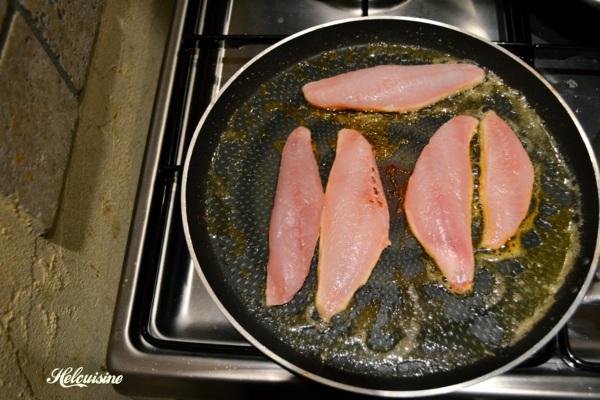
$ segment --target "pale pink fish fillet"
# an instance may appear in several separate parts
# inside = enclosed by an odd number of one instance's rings
[[[499,117],[492,111],[485,114],[480,127],[481,153],[481,174],[480,197],[483,208],[484,228],[481,247],[495,249],[500,247],[515,233],[528,212],[531,200],[534,180],[534,169],[531,161],[526,151],[518,138],[511,128]]]
[[[457,293],[465,293],[471,289],[474,275],[474,259],[471,232],[471,210],[473,187],[473,182],[470,158],[470,141],[478,125],[477,119],[467,116],[457,116],[440,127],[423,150],[418,159],[414,170],[409,180],[404,205],[406,216],[412,231],[426,251],[433,259],[449,283],[451,290]]]
[[[309,272],[312,259],[319,235],[321,210],[323,205],[323,189],[316,160],[312,150],[310,131],[304,127],[298,127],[289,136],[283,149],[273,210],[271,216],[269,234],[269,258],[267,268],[266,305],[279,305],[289,302],[301,288]]]
[[[372,111],[401,112],[414,111],[434,103],[460,91],[470,88],[480,83],[485,77],[485,72],[479,67],[469,64],[427,64],[425,65],[382,65],[349,72],[306,84],[303,88],[304,96],[309,103],[317,107],[332,109],[350,109]]]
[[[326,321],[346,308],[357,289],[366,283],[384,248],[389,245],[389,212],[377,166],[370,144],[358,131],[343,128],[338,134],[336,154],[327,184],[321,221],[321,236],[319,248],[318,283],[316,298],[316,307],[322,319]]]

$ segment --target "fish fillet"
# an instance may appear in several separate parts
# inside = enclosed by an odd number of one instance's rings
[[[322,319],[326,321],[346,308],[357,289],[366,283],[384,248],[389,245],[389,212],[377,166],[370,144],[358,131],[343,128],[338,135],[335,159],[327,183],[321,220],[321,236],[319,248],[318,283],[316,298],[317,309]]]
[[[481,151],[481,177],[480,196],[483,208],[484,229],[481,247],[495,249],[503,245],[509,238],[515,234],[519,226],[527,214],[531,201],[534,178],[534,168],[528,155],[518,138],[510,127],[491,110],[483,118],[480,129]]]
[[[485,77],[485,72],[479,67],[469,64],[429,64],[425,65],[383,65],[349,72],[306,84],[303,88],[303,93],[307,101],[316,107],[334,109],[350,109],[370,111],[404,112],[417,110],[434,103],[460,91],[478,85]]]
[[[471,234],[471,208],[473,184],[470,156],[470,141],[478,125],[477,119],[467,116],[457,116],[441,126],[421,153],[408,183],[404,206],[410,228],[426,251],[433,259],[449,283],[451,290],[457,293],[466,293],[472,286],[474,271],[474,259]]]
[[[298,127],[289,136],[283,149],[276,191],[274,206],[271,216],[269,235],[269,258],[267,268],[266,301],[267,305],[279,305],[289,302],[301,288],[310,270],[310,265],[319,236],[320,220],[324,194],[316,160],[312,151],[310,131],[304,127]]]

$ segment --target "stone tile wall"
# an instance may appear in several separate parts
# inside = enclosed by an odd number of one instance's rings
[[[133,209],[160,71],[174,8],[173,0],[114,0],[104,5],[83,90],[77,94],[70,91],[56,65],[47,52],[54,47],[49,41],[42,44],[43,35],[36,33],[19,9],[12,10],[11,30],[24,33],[5,42],[3,59],[12,58],[13,64],[2,63],[1,111],[8,104],[19,103],[15,110],[30,106],[29,117],[26,111],[19,111],[22,119],[9,120],[16,111],[3,113],[0,124],[14,123],[13,133],[23,135],[32,129],[52,133],[54,140],[46,139],[51,147],[59,136],[56,132],[76,124],[59,206],[52,230],[42,237],[33,233],[31,217],[17,208],[12,200],[0,195],[0,399],[63,400],[125,400],[109,385],[91,385],[85,388],[64,388],[46,381],[54,368],[82,367],[85,374],[103,373],[106,369],[106,351]],[[27,90],[36,92],[35,96],[16,91],[8,101],[6,89],[15,90],[29,80]],[[7,134],[3,127],[0,131],[0,148],[6,148]],[[41,151],[32,144],[23,146],[31,154]],[[62,3],[89,3],[89,0],[56,0]],[[60,62],[66,72],[70,67]],[[56,112],[55,121],[49,117]]]
[[[33,217],[32,227],[36,233],[46,233],[52,226],[60,198],[74,134],[77,126],[80,95],[83,89],[104,0],[68,1],[46,0],[0,0],[0,191]]]

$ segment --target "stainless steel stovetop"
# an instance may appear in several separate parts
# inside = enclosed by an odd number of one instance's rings
[[[600,44],[591,25],[565,31],[560,21],[585,14],[583,22],[597,11],[581,2],[569,9],[535,11],[517,1],[503,0],[370,0],[242,0],[191,2],[179,0],[166,53],[138,195],[108,354],[109,370],[125,375],[124,383],[115,388],[129,395],[207,398],[245,398],[262,394],[304,395],[348,398],[347,394],[321,386],[291,374],[266,358],[239,335],[215,306],[196,275],[183,238],[179,206],[180,176],[185,152],[193,131],[206,106],[222,85],[238,68],[264,48],[287,35],[320,23],[364,15],[401,15],[427,18],[452,24],[466,31],[499,43],[528,61],[554,85],[574,110],[596,147],[600,150]],[[600,398],[600,286],[597,279],[581,307],[558,337],[521,367],[456,393],[463,396],[505,397]]]

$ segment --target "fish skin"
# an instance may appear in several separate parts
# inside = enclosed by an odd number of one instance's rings
[[[335,109],[350,109],[368,111],[401,112],[415,111],[432,104],[458,92],[475,86],[485,79],[485,71],[473,64],[426,64],[424,65],[382,65],[353,71],[309,83],[302,88],[305,99],[312,105],[320,108]]]
[[[311,262],[319,236],[320,220],[324,194],[317,163],[312,150],[310,131],[304,127],[297,127],[288,137],[283,149],[273,210],[271,216],[269,234],[269,258],[267,266],[266,301],[267,306],[280,305],[289,302],[302,287],[310,269]]]
[[[411,230],[446,278],[452,291],[459,294],[466,293],[472,288],[474,272],[474,259],[471,232],[471,206],[473,190],[473,181],[470,156],[470,142],[478,125],[478,120],[469,116],[456,116],[440,127],[432,137],[420,155],[408,183],[404,206],[407,219]]]
[[[531,201],[534,181],[534,169],[531,161],[521,142],[509,125],[493,112],[489,110],[481,121],[480,129],[481,155],[481,175],[479,192],[483,211],[483,234],[480,246],[484,248],[493,249],[499,248],[515,234],[528,212]]]
[[[389,211],[375,159],[371,146],[365,138],[357,131],[343,128],[338,134],[336,155],[327,183],[321,220],[321,237],[319,247],[318,284],[316,299],[316,307],[322,319],[327,322],[336,314],[344,310],[348,305],[357,289],[366,283],[384,248],[390,245],[389,236]]]

